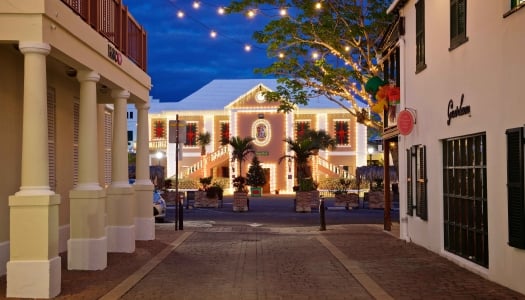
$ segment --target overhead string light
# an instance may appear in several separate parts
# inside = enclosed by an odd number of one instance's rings
[[[201,21],[197,18],[188,13],[175,4],[175,0],[165,0],[177,9],[176,16],[180,19],[186,18],[196,23],[207,30],[209,33],[209,38],[216,39],[219,35],[217,30],[213,29]],[[214,7],[218,15],[226,15],[226,7],[212,4],[201,1],[193,1],[190,6],[196,11],[204,8],[204,6]],[[243,45],[245,52],[249,52],[253,49],[266,50],[265,48],[254,46],[238,40],[227,35],[221,34],[221,37],[229,39],[235,43]],[[255,18],[259,9],[251,9],[247,11],[246,16],[251,19]],[[279,14],[282,16],[287,15],[286,8],[281,8]]]

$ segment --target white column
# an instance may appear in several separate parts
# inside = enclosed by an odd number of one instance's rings
[[[112,182],[108,188],[106,205],[107,209],[108,221],[107,233],[108,239],[108,252],[121,252],[130,253],[135,251],[135,196],[133,187],[128,182],[127,130],[127,122],[126,118],[127,110],[127,100],[130,96],[129,92],[125,90],[113,90],[111,94],[114,101],[113,134],[112,147]]]
[[[75,190],[100,190],[98,174],[98,149],[97,126],[97,102],[96,85],[100,78],[99,74],[95,72],[87,70],[82,70],[77,73],[77,78],[80,83],[79,142],[79,183]]]
[[[107,241],[105,229],[105,209],[106,198],[105,190],[99,185],[98,168],[100,164],[98,156],[97,107],[97,83],[100,78],[99,74],[90,70],[79,70],[76,78],[80,83],[79,139],[79,164],[78,169],[79,181],[76,187],[70,191],[70,238],[67,245],[68,249],[68,270],[101,270],[107,268]]]
[[[51,191],[49,185],[48,172],[47,91],[46,56],[50,53],[51,47],[47,44],[39,42],[20,42],[19,48],[24,57],[24,73],[22,157],[21,184],[20,191],[9,197],[10,217],[10,258],[6,266],[7,281],[6,296],[17,298],[52,298],[60,294],[61,284],[61,260],[58,254],[58,232],[60,196]]]
[[[155,222],[152,209],[152,195],[154,187],[149,177],[149,135],[148,116],[149,104],[145,103],[136,104],[138,121],[137,126],[137,140],[136,163],[136,180],[134,185],[135,191],[136,203],[135,226],[136,240],[155,240]]]
[[[112,92],[112,97],[114,100],[113,134],[112,147],[112,181],[111,185],[114,187],[129,187],[128,169],[127,144],[127,100],[130,96],[129,92],[125,90],[116,90]]]

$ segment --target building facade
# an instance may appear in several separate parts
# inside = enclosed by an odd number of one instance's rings
[[[1,138],[0,155],[4,158],[0,175],[0,275],[7,276],[7,297],[26,298],[53,298],[61,292],[61,261],[59,253],[67,251],[67,268],[73,270],[99,270],[107,267],[107,252],[134,252],[136,240],[154,240],[154,220],[151,207],[153,187],[148,175],[148,137],[147,118],[151,81],[146,72],[146,33],[128,12],[122,1],[100,0],[18,0],[0,2],[0,105]],[[138,117],[145,124],[138,128],[137,145],[137,183],[133,186],[129,185],[127,172],[126,109],[128,103],[136,104]]]
[[[306,129],[324,130],[337,140],[337,147],[333,150],[321,151],[312,162],[313,175],[316,180],[326,176],[345,177],[355,174],[355,167],[367,164],[367,131],[365,126],[357,123],[354,117],[326,99],[313,99],[308,106],[300,107],[292,113],[277,112],[278,103],[266,102],[263,92],[276,90],[277,81],[272,79],[244,79],[242,80],[214,80],[180,102],[155,102],[151,107],[149,116],[150,132],[150,152],[152,156],[159,151],[165,153],[163,162],[167,167],[167,178],[175,175],[178,168],[179,178],[187,176],[197,178],[209,176],[232,178],[240,175],[245,176],[250,165],[250,158],[243,165],[243,170],[236,170],[237,163],[232,162],[230,145],[223,146],[223,142],[233,136],[254,138],[255,152],[265,170],[268,184],[263,188],[263,193],[292,193],[295,180],[293,161],[279,160],[286,155],[292,155],[283,139],[290,137],[294,139]],[[170,134],[176,128],[173,124],[178,118],[181,126],[179,161],[175,159],[175,143],[169,140]],[[197,141],[198,133],[210,132],[211,143],[205,147],[207,152],[203,155]]]
[[[524,106],[521,85],[524,64],[518,59],[525,51],[525,19],[524,0],[481,1],[463,0],[438,1],[412,0],[395,0],[388,11],[399,16],[399,25],[395,28],[399,37],[392,49],[400,52],[399,61],[401,92],[401,107],[396,126],[399,151],[401,237],[442,255],[462,266],[500,284],[525,294],[523,279],[525,275],[525,220],[523,136],[524,118],[521,110]]]

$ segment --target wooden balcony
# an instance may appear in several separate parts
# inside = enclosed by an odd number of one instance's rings
[[[146,32],[143,28],[132,16],[128,11],[127,6],[124,6],[122,0],[60,0],[67,5],[94,29],[114,44],[115,48],[125,55],[146,73],[147,60],[146,62],[147,46]]]

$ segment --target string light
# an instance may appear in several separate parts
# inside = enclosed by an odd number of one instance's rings
[[[317,52],[313,52],[312,54],[312,58],[315,60],[317,60],[319,58],[319,54]]]
[[[177,17],[180,18],[184,18],[185,15],[183,11],[179,10],[177,13]]]
[[[287,11],[286,8],[280,8],[279,13],[281,16],[285,16],[287,15]]]
[[[219,7],[217,11],[219,15],[224,15],[225,14],[225,10],[224,7]]]
[[[319,10],[323,7],[322,6],[321,2],[317,2],[315,5],[315,9]]]
[[[246,52],[250,52],[251,50],[251,45],[246,44],[244,48]]]
[[[255,11],[256,10],[249,10],[247,13],[247,17],[250,18],[254,18],[256,14]]]
[[[282,59],[285,57],[285,54],[282,52],[279,52],[278,56],[281,60]]]
[[[194,9],[199,9],[200,7],[200,2],[198,1],[194,1],[192,6],[193,6]]]
[[[217,32],[213,30],[210,32],[210,37],[212,38],[216,38],[217,36]]]

